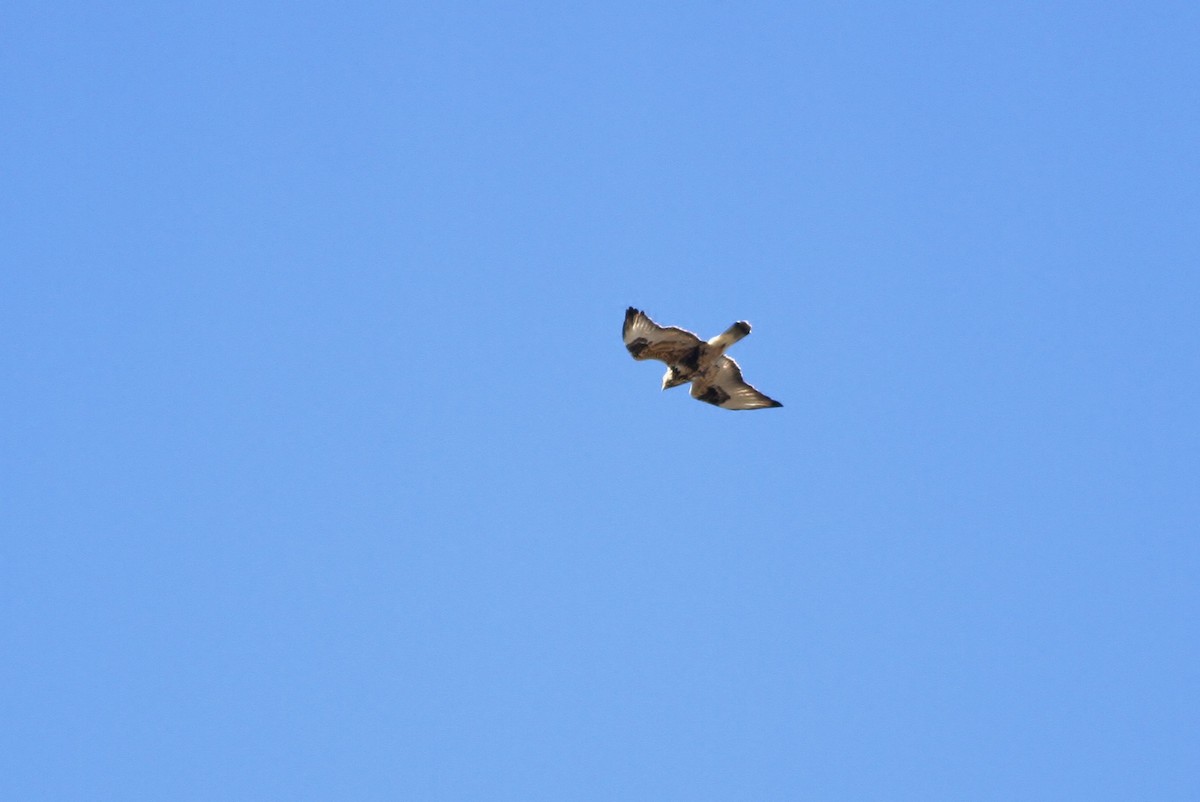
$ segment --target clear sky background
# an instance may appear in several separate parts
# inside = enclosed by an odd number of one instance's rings
[[[0,795],[7,799],[816,800],[1196,800],[1200,791],[1200,14],[1195,2],[1031,3],[36,3],[15,1],[0,10],[0,372],[0,600]],[[748,378],[784,408],[730,413],[659,389],[662,365],[630,360],[619,334],[628,305],[707,337],[744,318],[755,332],[733,349]]]

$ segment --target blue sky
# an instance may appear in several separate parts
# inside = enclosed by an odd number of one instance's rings
[[[330,4],[10,3],[0,13],[0,239],[2,617],[0,791],[10,799],[1193,800],[1200,785],[1200,481],[1200,14],[1193,3]],[[733,350],[749,380],[786,406],[735,414],[659,389],[661,365],[631,361],[618,336],[627,305],[709,337],[742,318],[756,330]]]

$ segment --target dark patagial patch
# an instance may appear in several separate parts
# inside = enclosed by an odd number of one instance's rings
[[[697,399],[704,402],[719,406],[724,403],[730,398],[729,394],[720,388],[714,385],[706,389]]]
[[[628,350],[634,358],[638,358],[641,353],[649,344],[648,340],[644,338],[637,338],[626,346]]]
[[[693,371],[697,371],[699,367],[699,360],[701,349],[698,345],[681,356],[678,363]]]

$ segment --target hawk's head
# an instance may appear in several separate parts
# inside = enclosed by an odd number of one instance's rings
[[[664,375],[662,383],[662,391],[670,388],[689,383],[691,379],[684,376],[674,366],[670,366]]]

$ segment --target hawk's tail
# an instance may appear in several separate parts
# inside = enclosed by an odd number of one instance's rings
[[[709,340],[707,344],[718,348],[723,351],[733,344],[745,337],[751,332],[751,327],[746,321],[738,321],[723,333]]]

